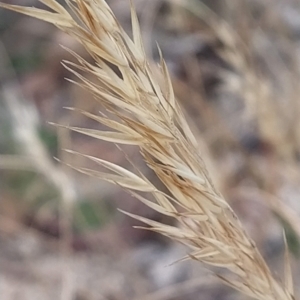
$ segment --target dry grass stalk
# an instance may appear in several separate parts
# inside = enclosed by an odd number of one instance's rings
[[[141,174],[137,175],[102,159],[72,152],[77,155],[81,155],[110,171],[109,173],[83,168],[76,168],[81,172],[110,182],[130,190],[133,196],[158,212],[174,218],[178,221],[178,226],[174,227],[163,224],[132,214],[127,214],[148,225],[150,229],[187,245],[191,250],[188,257],[208,265],[228,269],[233,274],[222,278],[226,283],[243,293],[257,299],[272,300],[294,299],[291,272],[287,272],[285,285],[281,284],[273,277],[264,260],[253,242],[244,231],[237,217],[219,192],[215,189],[197,149],[197,144],[175,99],[166,64],[162,56],[160,63],[160,76],[152,71],[145,55],[136,14],[133,7],[131,11],[132,17],[133,40],[126,34],[104,0],[64,0],[75,15],[75,19],[56,0],[39,0],[55,12],[38,9],[1,4],[1,6],[51,23],[79,41],[94,59],[94,64],[89,63],[75,53],[67,49],[77,59],[78,63],[64,62],[65,67],[78,77],[81,83],[75,83],[89,90],[107,111],[118,119],[112,120],[104,114],[96,115],[83,111],[78,112],[107,126],[112,131],[103,131],[71,127],[70,129],[95,138],[115,143],[138,146],[147,165],[153,170],[168,189],[172,196],[168,196],[155,188],[148,179]],[[90,82],[81,72],[92,73],[99,82]],[[150,193],[156,201],[148,200],[136,192]]]

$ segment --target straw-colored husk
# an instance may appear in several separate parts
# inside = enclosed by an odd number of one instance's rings
[[[156,174],[168,189],[172,197],[160,191],[146,178],[142,174],[137,175],[119,166],[95,157],[72,152],[77,155],[81,155],[101,166],[110,172],[102,172],[84,168],[77,168],[78,171],[118,185],[131,191],[132,195],[145,204],[162,214],[175,218],[178,226],[170,226],[129,213],[126,214],[148,225],[150,229],[186,245],[191,249],[188,257],[208,265],[224,268],[230,271],[228,276],[220,278],[235,289],[256,299],[273,300],[294,299],[291,272],[286,258],[286,269],[285,284],[279,283],[272,275],[254,243],[244,231],[234,212],[214,186],[198,152],[196,140],[190,130],[174,95],[170,77],[164,60],[161,55],[160,66],[160,74],[152,71],[145,55],[136,13],[131,4],[133,40],[124,32],[105,0],[64,0],[72,11],[72,15],[55,0],[39,0],[55,12],[38,9],[1,4],[1,6],[51,23],[79,41],[91,55],[95,63],[91,64],[66,48],[77,60],[77,64],[65,61],[64,66],[78,78],[77,84],[90,91],[106,110],[115,116],[114,120],[110,119],[104,114],[96,115],[73,108],[87,117],[107,126],[112,131],[104,131],[71,127],[70,129],[95,138],[115,143],[138,146],[146,163]],[[151,193],[155,201],[150,201],[137,192]],[[91,82],[83,73],[91,73],[98,80]]]

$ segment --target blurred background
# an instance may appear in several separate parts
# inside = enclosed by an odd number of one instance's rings
[[[135,200],[122,190],[93,178],[82,175],[56,161],[55,157],[72,165],[88,163],[66,155],[61,149],[68,149],[103,158],[126,167],[128,163],[123,153],[113,145],[56,127],[48,123],[88,127],[96,126],[90,120],[63,108],[72,106],[95,112],[99,110],[91,95],[64,79],[75,79],[61,65],[62,59],[72,59],[59,45],[67,46],[89,60],[80,45],[52,26],[37,20],[0,9],[0,271],[0,292],[2,300],[53,300],[114,300],[245,299],[245,297],[217,282],[199,263],[191,262],[173,263],[187,254],[186,248],[152,233],[131,228],[138,223],[121,214],[117,208],[166,222],[161,217]],[[278,278],[283,279],[284,227],[292,256],[292,264],[296,290],[300,283],[299,245],[300,229],[300,84],[300,2],[296,0],[224,0],[135,0],[147,54],[154,64],[158,59],[156,41],[160,45],[171,73],[175,91],[199,144],[199,148],[217,186],[232,206]],[[108,0],[109,4],[126,30],[130,31],[129,0]],[[37,0],[1,0],[5,3],[43,7]],[[124,149],[132,160],[138,154],[138,150],[128,146]],[[146,169],[144,173],[159,185],[158,180]]]

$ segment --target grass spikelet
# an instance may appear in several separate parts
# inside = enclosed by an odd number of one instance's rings
[[[252,298],[264,300],[294,300],[290,276],[286,281],[287,287],[280,283],[274,278],[253,242],[245,232],[235,214],[212,182],[197,149],[195,140],[175,98],[166,64],[161,54],[160,69],[160,81],[146,59],[137,18],[133,5],[131,5],[133,41],[125,32],[104,0],[64,0],[75,15],[76,19],[64,8],[54,0],[39,0],[54,11],[0,4],[1,6],[51,23],[79,41],[94,59],[93,65],[68,49],[78,63],[64,62],[65,67],[78,77],[77,84],[90,91],[106,110],[115,115],[116,119],[111,121],[105,114],[97,116],[84,111],[77,111],[87,117],[95,120],[110,128],[111,132],[72,127],[71,130],[105,141],[138,146],[147,166],[152,169],[167,188],[172,196],[169,196],[158,190],[144,176],[134,174],[118,166],[95,157],[84,155],[110,172],[101,172],[85,168],[76,169],[81,172],[114,183],[132,191],[133,196],[156,211],[176,219],[178,226],[170,226],[128,213],[126,214],[146,224],[151,229],[188,246],[191,250],[189,257],[204,264],[228,269],[231,273],[226,277],[219,277],[227,284]],[[136,193],[136,191],[151,193],[156,202],[151,201]],[[92,82],[82,75],[81,71],[93,74],[98,80]],[[83,155],[73,152],[74,155]]]

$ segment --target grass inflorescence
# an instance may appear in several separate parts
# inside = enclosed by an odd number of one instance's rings
[[[63,61],[64,66],[77,77],[76,84],[89,91],[102,106],[102,112],[98,115],[75,108],[71,109],[106,126],[109,130],[102,131],[88,128],[68,127],[69,129],[97,139],[119,144],[138,146],[145,162],[154,172],[168,190],[168,194],[156,188],[137,168],[135,173],[103,159],[68,150],[71,154],[83,156],[101,166],[105,171],[75,167],[79,172],[105,180],[129,190],[132,196],[163,215],[176,219],[176,226],[168,225],[126,212],[130,216],[146,224],[150,229],[188,246],[190,251],[187,257],[203,263],[207,266],[221,267],[230,271],[228,275],[217,275],[226,283],[243,293],[256,299],[269,300],[288,300],[294,299],[291,273],[286,259],[286,279],[284,284],[276,281],[254,243],[244,230],[236,215],[219,191],[215,188],[197,148],[197,143],[175,98],[169,72],[160,50],[160,59],[159,68],[153,69],[146,57],[136,13],[131,3],[132,31],[132,40],[118,22],[110,8],[104,0],[65,0],[70,12],[55,0],[39,0],[53,11],[2,4],[2,7],[34,17],[53,24],[83,45],[93,59],[92,64],[66,47],[69,53],[73,55],[77,62]],[[96,79],[91,81],[87,75],[91,75]],[[144,194],[149,194],[149,199]]]

